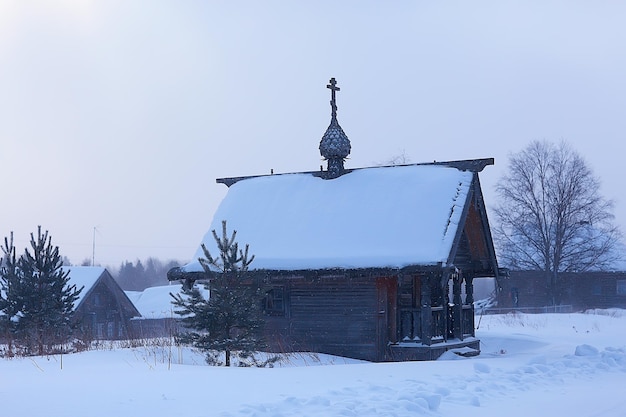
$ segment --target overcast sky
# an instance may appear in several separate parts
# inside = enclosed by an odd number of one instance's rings
[[[520,151],[533,140],[566,141],[582,155],[601,183],[604,197],[615,200],[616,222],[626,230],[626,203],[623,181],[626,121],[626,1],[461,1],[457,2],[397,1],[126,1],[59,0],[46,2],[0,1],[0,238],[14,231],[19,253],[39,224],[49,231],[62,253],[75,263],[92,258],[95,228],[95,263],[116,268],[124,261],[148,258],[191,260],[227,187],[215,183],[215,178],[320,169],[319,142],[330,120],[328,80],[335,77],[341,90],[337,95],[339,121],[353,146],[346,168],[374,165],[404,153],[413,162],[494,157],[497,163],[480,174],[488,208],[495,201],[494,186],[505,170],[510,153]]]

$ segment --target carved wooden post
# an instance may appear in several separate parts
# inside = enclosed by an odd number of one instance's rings
[[[470,275],[466,277],[465,276],[466,293],[466,297],[465,304],[468,304],[473,306],[474,299],[473,292],[473,277],[474,276]]]
[[[421,340],[422,344],[430,346],[432,342],[432,319],[431,296],[431,280],[429,275],[425,274],[422,278],[421,293],[421,330],[422,328]]]
[[[441,301],[442,313],[442,317],[440,318],[440,322],[441,327],[440,331],[443,337],[444,342],[448,340],[451,329],[451,317],[449,293],[449,282],[451,275],[448,271],[444,271],[441,276],[440,285],[442,297]]]
[[[463,340],[463,324],[462,307],[461,287],[462,277],[460,273],[453,273],[453,304],[454,302],[453,311],[453,333],[454,337]]]
[[[469,325],[471,326],[471,336],[475,336],[474,310],[474,306],[473,304],[474,300],[473,291],[473,280],[474,276],[470,274],[465,278],[465,285],[466,295],[465,304],[469,305],[471,309],[470,312]]]

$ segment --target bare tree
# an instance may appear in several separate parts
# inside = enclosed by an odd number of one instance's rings
[[[388,160],[380,161],[375,163],[376,166],[388,166],[405,165],[411,163],[411,159],[407,154],[405,149],[402,149],[398,154],[391,156]]]
[[[613,224],[613,203],[600,195],[599,183],[583,159],[565,142],[556,145],[546,141],[535,141],[522,151],[510,156],[508,172],[501,178],[496,187],[500,204],[495,208],[496,220],[494,238],[498,247],[501,264],[514,269],[544,271],[550,298],[554,304],[559,302],[558,277],[560,272],[581,272],[593,269],[600,270],[611,267],[618,258],[616,249],[621,237],[618,227]]]

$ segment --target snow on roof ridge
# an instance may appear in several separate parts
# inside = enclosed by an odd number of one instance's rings
[[[74,304],[75,308],[78,307],[86,295],[91,289],[102,275],[106,269],[105,267],[95,266],[63,266],[62,271],[69,271],[69,285],[76,285],[77,289],[83,288]]]

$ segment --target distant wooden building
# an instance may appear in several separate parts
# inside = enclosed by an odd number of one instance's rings
[[[174,307],[172,303],[173,297],[169,294],[180,294],[182,289],[180,284],[173,285],[157,286],[147,288],[140,292],[134,291],[128,291],[127,294],[142,316],[131,319],[130,325],[132,337],[139,339],[161,337],[171,337],[187,330],[182,326],[180,317],[174,313]]]
[[[579,273],[570,272],[560,273],[556,292],[558,297],[556,308],[548,294],[547,279],[542,271],[510,271],[506,277],[502,277],[499,282],[500,286],[497,308],[507,310],[534,311],[558,311],[560,307],[566,306],[573,310],[581,310],[595,308],[626,308],[626,272],[610,272],[594,271]]]
[[[138,310],[106,269],[102,267],[68,266],[63,269],[69,271],[69,284],[83,289],[75,305],[72,321],[77,327],[77,336],[85,340],[112,340],[127,339],[131,337],[130,326],[131,318],[141,316]]]
[[[267,338],[274,351],[313,351],[373,361],[418,360],[434,359],[448,350],[479,353],[479,343],[474,334],[473,281],[475,277],[498,277],[498,268],[478,174],[494,160],[485,159],[351,169],[344,169],[344,161],[352,147],[337,120],[336,84],[332,78],[331,122],[320,143],[320,152],[328,164],[327,170],[275,175],[217,179],[230,188],[214,216],[210,229],[221,230],[221,221],[226,219],[229,230],[237,230],[239,244],[248,244],[255,257],[249,273],[263,279],[269,286],[264,302]],[[199,279],[202,269],[197,261],[169,272],[168,279]],[[218,253],[210,230],[203,242],[213,254]],[[195,258],[203,256],[200,248]]]

